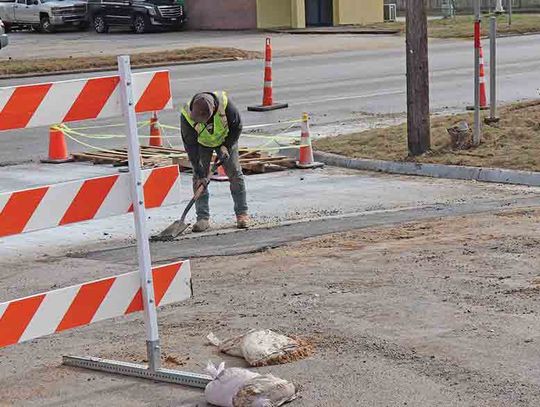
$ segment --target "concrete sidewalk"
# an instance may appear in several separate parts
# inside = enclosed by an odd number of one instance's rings
[[[288,34],[307,35],[309,34],[322,35],[355,34],[360,35],[385,35],[400,34],[401,31],[398,29],[349,25],[339,25],[341,26],[319,27],[311,27],[295,29],[270,29],[266,31],[273,33]]]
[[[231,47],[255,51],[264,51],[265,38],[269,36],[273,39],[274,55],[279,56],[308,55],[347,51],[393,49],[404,47],[403,37],[392,35],[367,35],[363,36],[342,34],[329,36],[320,34],[300,36],[252,31],[188,31],[180,33],[174,32],[150,33],[143,36],[127,32],[115,32],[103,35],[92,32],[64,32],[51,35],[44,35],[34,32],[20,32],[10,33],[10,46],[3,50],[0,56],[0,60],[17,59],[92,56],[96,56],[165,51],[203,46],[218,47]]]
[[[247,177],[248,201],[254,225],[276,226],[285,221],[304,219],[316,219],[337,215],[420,207],[437,204],[444,205],[532,197],[540,197],[540,188],[536,188],[414,177],[387,175],[328,167],[322,170],[297,170],[257,175]],[[131,214],[4,238],[0,247],[0,256],[4,262],[17,261],[45,256],[62,256],[68,253],[105,249],[133,244],[133,219]],[[10,191],[71,180],[115,173],[116,169],[111,167],[72,163],[54,166],[30,164],[0,168],[0,183],[2,192]],[[216,229],[224,230],[234,228],[234,216],[228,183],[214,183],[210,186],[212,219]],[[191,196],[191,175],[182,174],[182,204],[148,211],[151,233],[159,232],[179,216]],[[194,213],[187,220],[194,221]]]

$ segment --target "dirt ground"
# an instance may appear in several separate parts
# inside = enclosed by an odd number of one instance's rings
[[[348,134],[330,138],[323,138],[314,142],[315,149],[356,158],[370,158],[386,160],[413,160],[418,162],[505,168],[525,170],[540,171],[540,101],[530,101],[506,105],[499,110],[500,122],[489,125],[483,124],[481,146],[463,150],[455,150],[451,148],[449,135],[447,129],[461,121],[466,121],[471,129],[474,127],[473,113],[431,117],[432,147],[428,153],[418,157],[408,157],[407,142],[407,128],[406,124],[368,130],[360,133]],[[490,112],[482,112],[483,116],[488,117]]]
[[[443,219],[323,236],[254,254],[192,260],[195,297],[185,303],[166,307],[159,312],[163,346],[167,366],[200,372],[207,361],[225,359],[230,366],[243,366],[242,360],[220,355],[204,342],[210,331],[224,337],[255,328],[269,328],[310,339],[316,346],[315,356],[298,362],[259,369],[296,382],[300,389],[300,398],[292,406],[536,406],[540,404],[539,340],[540,246],[540,209],[521,209],[492,214]],[[57,405],[204,406],[202,391],[61,367],[59,358],[64,354],[83,354],[141,362],[145,359],[142,321],[139,316],[100,323],[0,350],[0,405]],[[3,299],[50,287],[52,277],[60,273],[69,280],[128,270],[128,266],[87,259],[57,258],[34,263],[35,273],[27,272],[29,264],[13,265],[0,282],[0,294]]]

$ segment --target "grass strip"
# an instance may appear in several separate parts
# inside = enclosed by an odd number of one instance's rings
[[[453,150],[450,145],[450,138],[446,129],[463,120],[467,121],[473,128],[473,114],[463,114],[433,117],[431,121],[431,133],[432,147],[430,152],[418,157],[408,157],[406,124],[374,129],[358,133],[325,138],[314,141],[314,148],[321,151],[329,152],[355,158],[366,158],[397,161],[411,161],[415,162],[488,167],[540,171],[540,101],[530,101],[505,106],[500,109],[500,123],[482,126],[482,143],[477,147],[466,150]]]
[[[5,76],[37,73],[36,74],[63,72],[70,71],[80,71],[109,68],[114,70],[117,66],[117,57],[113,55],[109,56],[74,57],[62,58],[38,59],[23,59],[2,61],[0,65],[0,76]],[[191,48],[156,52],[139,53],[131,54],[132,67],[171,63],[204,61],[220,59],[251,59],[260,57],[260,53],[233,48],[207,47],[195,47]]]

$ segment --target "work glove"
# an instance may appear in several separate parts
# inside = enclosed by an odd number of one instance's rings
[[[226,146],[224,145],[222,145],[217,152],[218,157],[222,164],[223,163],[224,163],[230,159],[230,154]]]

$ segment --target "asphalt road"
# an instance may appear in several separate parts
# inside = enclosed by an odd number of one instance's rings
[[[333,134],[339,132],[348,132],[402,117],[406,109],[404,47],[386,49],[351,51],[338,53],[276,58],[274,62],[275,90],[275,99],[291,104],[289,109],[268,113],[243,113],[246,124],[266,123],[300,117],[301,112],[308,110],[312,115],[317,134]],[[261,98],[262,76],[262,62],[257,60],[201,65],[171,66],[173,92],[175,103],[180,104],[198,90],[226,89],[243,112],[248,105],[259,103]],[[431,107],[433,112],[442,113],[462,110],[472,101],[472,47],[468,41],[436,41],[430,46]],[[499,38],[499,101],[504,102],[537,97],[540,84],[537,73],[540,69],[540,59],[536,56],[540,45],[540,35]],[[6,133],[0,142],[0,162],[5,163],[30,160],[46,154],[47,130],[43,128]],[[175,125],[179,118],[176,112],[169,111],[161,115],[162,122]],[[35,79],[0,81],[1,86],[25,83],[35,83]],[[38,79],[42,81],[72,79],[81,75],[65,75]],[[118,144],[118,140],[99,143],[104,146]],[[484,43],[487,55],[488,44]]]

